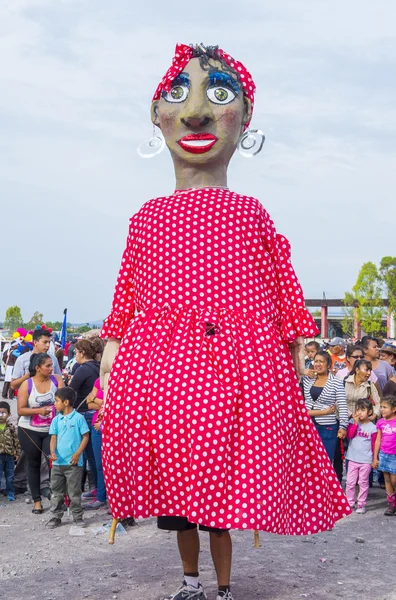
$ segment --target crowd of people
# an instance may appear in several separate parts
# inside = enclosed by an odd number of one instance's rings
[[[9,376],[3,387],[3,400],[0,404],[0,452],[3,476],[5,481],[4,492],[10,501],[15,500],[15,492],[29,489],[33,500],[32,514],[43,514],[42,497],[50,498],[52,517],[46,527],[53,528],[60,524],[66,497],[70,499],[70,510],[77,525],[84,527],[83,511],[107,507],[101,455],[101,429],[103,393],[100,387],[99,369],[104,343],[100,338],[73,340],[64,351],[69,360],[65,366],[60,361],[54,352],[50,352],[51,334],[47,329],[38,328],[32,334],[32,343],[21,351],[17,358],[13,352],[20,341],[10,343],[3,356]],[[10,418],[11,412],[9,401],[15,394],[17,398],[18,427],[13,426]],[[87,481],[91,489],[84,493]]]
[[[102,462],[102,442],[103,392],[100,386],[99,369],[105,342],[99,338],[72,340],[62,353],[62,363],[50,352],[51,334],[45,329],[38,329],[33,334],[32,349],[28,348],[16,358],[13,353],[16,344],[11,342],[4,355],[8,370],[12,366],[11,376],[3,386],[3,399],[0,403],[0,454],[5,494],[10,502],[15,499],[15,487],[22,491],[26,490],[26,479],[33,501],[33,514],[43,514],[42,495],[50,499],[52,516],[46,527],[53,529],[61,524],[66,497],[70,498],[70,509],[75,523],[84,528],[83,511],[108,508]],[[345,489],[349,504],[359,514],[365,514],[369,489],[373,484],[373,473],[378,484],[386,490],[388,505],[384,515],[396,515],[396,344],[382,342],[377,338],[366,336],[354,344],[338,337],[321,345],[316,341],[308,341],[305,347],[306,359],[301,385],[306,407],[341,483],[346,470]],[[18,427],[12,424],[9,400],[17,394]],[[64,354],[67,359],[66,369],[63,363]],[[356,485],[359,493],[355,499]]]
[[[384,343],[372,336],[364,336],[360,341],[348,344],[344,339],[336,337],[323,347],[316,341],[306,343],[306,356],[305,371],[301,383],[306,406],[340,481],[342,482],[344,467],[346,471],[346,493],[349,504],[359,514],[365,514],[369,488],[373,482],[373,469],[380,486],[386,489],[388,505],[384,514],[392,517],[396,512],[396,344]],[[355,494],[356,484],[359,488],[357,500]]]

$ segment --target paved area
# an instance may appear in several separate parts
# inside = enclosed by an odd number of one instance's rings
[[[53,531],[46,530],[49,503],[44,499],[45,511],[43,515],[32,515],[28,495],[18,495],[15,502],[10,504],[5,497],[0,497],[0,597],[9,600],[69,600],[159,600],[178,587],[181,577],[175,534],[157,531],[154,518],[142,521],[125,533],[117,535],[115,546],[107,544],[107,534],[101,530],[102,525],[111,521],[105,511],[85,514],[89,527],[78,537],[71,535],[71,520],[65,514],[64,525]],[[261,545],[259,549],[253,548],[253,532],[233,532],[234,552],[232,585],[236,600],[297,600],[302,598],[325,600],[340,598],[358,600],[396,600],[396,517],[383,517],[386,504],[384,490],[375,487],[370,490],[368,512],[364,515],[352,515],[339,522],[333,531],[309,537],[289,538],[260,533]],[[210,600],[216,598],[216,582],[208,548],[208,535],[202,533],[201,578]]]

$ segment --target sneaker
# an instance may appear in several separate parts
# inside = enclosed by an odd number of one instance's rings
[[[207,597],[205,593],[201,584],[200,583],[198,588],[187,585],[184,580],[183,583],[179,590],[174,594],[166,597],[164,600],[207,600]]]
[[[82,517],[80,517],[78,518],[73,520],[73,525],[78,526],[76,527],[86,528],[87,526],[86,522],[84,521]]]
[[[85,499],[96,499],[96,489],[92,489],[94,490],[91,490],[82,494],[82,498]]]
[[[218,594],[216,600],[234,600],[234,598],[230,591],[226,591],[228,592],[218,592]]]
[[[96,500],[84,506],[84,510],[96,510],[104,508],[107,508],[107,502],[105,501],[103,502]]]
[[[46,527],[46,528],[50,529],[54,529],[60,526],[61,524],[61,519],[54,517],[47,522]]]
[[[15,495],[13,493],[9,493],[7,497],[8,497],[8,501],[15,501]]]
[[[357,508],[356,513],[357,514],[365,514],[366,512],[366,508],[365,506],[361,506]]]

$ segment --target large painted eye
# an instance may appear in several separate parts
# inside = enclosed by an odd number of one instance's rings
[[[209,88],[206,93],[210,101],[216,104],[227,104],[235,99],[236,95],[232,90],[227,87],[213,86]]]
[[[167,102],[176,103],[185,101],[187,99],[189,92],[189,87],[185,85],[174,85],[169,92],[165,93],[163,97]]]

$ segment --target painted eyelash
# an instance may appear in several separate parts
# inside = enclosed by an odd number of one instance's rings
[[[232,77],[225,73],[221,72],[211,72],[209,75],[211,87],[218,84],[224,85],[228,87],[237,94],[239,93],[240,89],[238,84]]]

